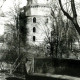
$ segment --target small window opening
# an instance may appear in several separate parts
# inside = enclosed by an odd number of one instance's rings
[[[48,1],[49,0],[47,0],[47,1]]]
[[[33,23],[36,23],[36,18],[34,16],[33,21]]]
[[[33,32],[36,32],[36,28],[34,26],[33,28]]]
[[[46,20],[46,23],[48,23],[48,17]]]
[[[35,41],[35,36],[33,36],[33,41]]]

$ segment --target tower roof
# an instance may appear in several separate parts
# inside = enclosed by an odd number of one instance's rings
[[[27,8],[26,15],[28,16],[37,15],[41,16],[39,15],[44,16],[49,16],[51,13],[51,8],[49,4],[51,1],[52,0],[26,0],[28,1],[27,4]],[[49,2],[48,3],[48,1],[49,1]],[[35,12],[36,12],[36,13],[35,14]]]

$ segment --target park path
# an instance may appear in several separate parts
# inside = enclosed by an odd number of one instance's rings
[[[42,74],[36,73],[33,75],[39,75],[46,76],[44,75],[51,77],[59,79],[72,80],[80,80],[80,77],[76,77],[64,75],[58,75],[56,74],[52,75],[48,73],[44,74],[46,75]]]
[[[57,75],[53,74],[55,75],[46,74],[49,75],[52,77],[62,79],[73,80],[80,80],[80,77],[76,77],[64,75]]]

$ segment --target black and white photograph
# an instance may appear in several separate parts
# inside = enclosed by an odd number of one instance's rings
[[[80,0],[0,0],[0,80],[80,80]]]

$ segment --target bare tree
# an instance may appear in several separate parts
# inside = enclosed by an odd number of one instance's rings
[[[22,39],[26,39],[22,37],[24,36],[25,38],[26,33],[26,29],[24,29],[25,27],[25,22],[26,24],[25,17],[24,12],[25,14],[24,9],[25,8],[20,8],[20,3],[16,4],[14,0],[13,5],[13,7],[10,8],[10,11],[5,13],[5,16],[9,18],[9,22],[8,20],[5,24],[5,27],[7,27],[6,30],[5,35],[4,33],[5,38],[5,42],[8,48],[5,55],[5,59],[3,59],[11,62],[13,62],[13,71],[15,71],[20,65],[23,59],[24,56],[25,58],[24,53],[24,49],[25,45],[24,47],[25,42],[24,44],[25,40]]]
[[[75,1],[73,0],[70,1],[71,5],[71,9],[72,9],[73,16],[70,16],[68,12],[63,8],[62,2],[63,1],[59,0],[59,3],[62,11],[66,17],[70,20],[71,20],[74,25],[76,29],[80,36],[80,29],[79,25],[77,21],[77,14],[75,5]]]
[[[54,21],[56,25],[53,24],[52,28],[53,26],[53,31],[55,28],[55,30],[52,35],[53,39],[55,39],[56,42],[52,41],[52,42],[51,46],[53,44],[54,47],[55,45],[55,49],[57,50],[55,50],[52,48],[53,51],[57,51],[53,53],[51,51],[51,55],[52,54],[57,53],[55,55],[57,56],[55,57],[60,57],[60,58],[64,55],[68,55],[64,57],[68,57],[67,56],[69,57],[69,52],[71,52],[73,44],[74,44],[75,40],[78,40],[78,34],[75,29],[74,25],[72,23],[69,19],[64,19],[64,17],[58,3],[56,4],[58,5],[53,5],[52,10],[51,8],[52,12],[52,16],[54,20],[53,23]],[[70,13],[68,14],[72,16],[71,11],[71,9],[67,9],[69,10],[66,9],[69,7],[65,8],[67,3],[69,5],[70,5],[69,2],[69,0],[65,5],[65,7],[64,7],[67,11],[68,12]],[[53,34],[56,33],[55,35]],[[56,40],[55,38],[56,35]]]
[[[4,17],[4,12],[3,14],[2,8],[4,5],[4,3],[8,0],[1,0],[0,3],[0,17]]]

